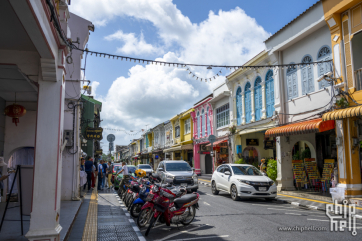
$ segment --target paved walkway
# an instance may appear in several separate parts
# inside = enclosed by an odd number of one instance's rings
[[[77,241],[86,240],[111,241],[115,240],[126,241],[132,241],[145,240],[134,221],[129,217],[129,213],[122,208],[125,208],[118,196],[113,190],[98,191],[94,190],[85,197],[85,201],[82,206],[72,228],[71,232],[67,241]]]

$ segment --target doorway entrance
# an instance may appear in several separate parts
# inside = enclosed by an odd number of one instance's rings
[[[208,174],[212,174],[212,169],[213,171],[212,164],[212,159],[210,154],[206,154],[205,157],[205,173]]]

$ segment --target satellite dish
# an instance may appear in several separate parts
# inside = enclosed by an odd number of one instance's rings
[[[107,137],[107,139],[109,142],[113,142],[115,140],[115,136],[113,134],[109,134]]]

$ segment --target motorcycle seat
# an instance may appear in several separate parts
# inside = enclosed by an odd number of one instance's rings
[[[196,199],[197,198],[197,194],[187,194],[183,196],[174,200],[174,204],[177,209],[181,208],[184,204],[188,203]]]

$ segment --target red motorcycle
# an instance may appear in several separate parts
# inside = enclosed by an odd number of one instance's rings
[[[193,221],[196,214],[196,211],[199,207],[198,203],[199,197],[199,193],[186,194],[186,189],[182,187],[176,188],[172,190],[166,188],[160,187],[159,190],[158,195],[153,194],[152,202],[148,202],[141,208],[147,210],[147,214],[152,214],[150,215],[144,215],[150,217],[142,221],[147,223],[149,220],[149,225],[145,234],[146,237],[154,225],[159,221],[166,224],[168,227],[172,224],[178,224],[189,225]],[[141,212],[139,216],[141,216]]]

